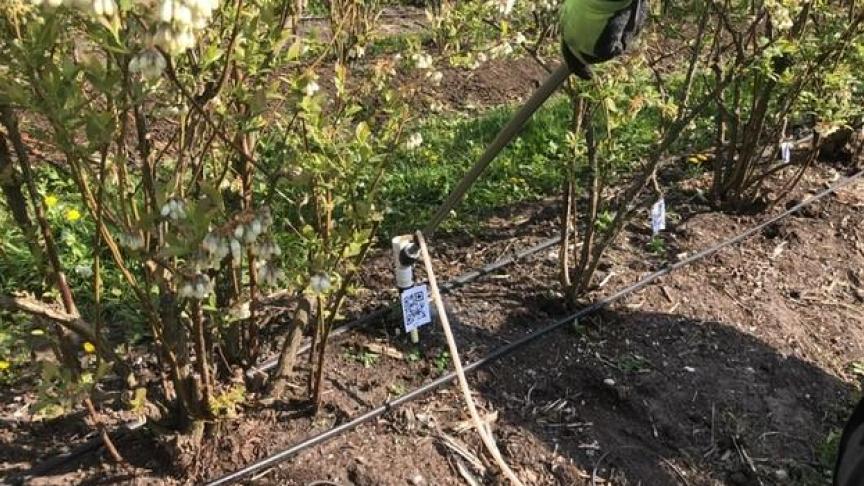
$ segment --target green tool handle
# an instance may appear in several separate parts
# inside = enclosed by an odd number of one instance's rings
[[[477,162],[463,178],[436,212],[423,230],[423,234],[427,239],[431,239],[438,227],[447,217],[452,209],[461,202],[464,196],[485,169],[521,130],[529,119],[560,86],[566,81],[573,72],[569,63],[565,62],[556,69],[502,129]]]

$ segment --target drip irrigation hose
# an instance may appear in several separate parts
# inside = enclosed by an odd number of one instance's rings
[[[570,315],[552,322],[544,327],[517,340],[496,349],[484,357],[465,366],[464,371],[468,373],[487,365],[546,335],[597,311],[622,298],[646,287],[661,277],[722,250],[727,247],[738,243],[807,206],[849,185],[864,175],[864,170],[859,172],[839,182],[758,225],[730,238],[650,274],[637,282]],[[385,403],[343,424],[308,438],[286,449],[239,470],[208,483],[207,486],[216,486],[234,483],[253,473],[278,464],[306,449],[322,443],[418,398],[455,380],[456,374],[451,372],[406,394]]]
[[[103,439],[99,434],[95,434],[94,436],[67,452],[59,454],[43,461],[19,476],[13,476],[10,480],[10,484],[23,484],[35,477],[43,475],[71,461],[80,456],[93,451],[101,449],[104,445]],[[141,428],[147,423],[144,419],[124,424],[113,430],[110,434],[112,440],[116,440]]]

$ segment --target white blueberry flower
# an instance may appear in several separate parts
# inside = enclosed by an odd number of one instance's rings
[[[121,246],[133,251],[137,251],[143,249],[145,245],[145,240],[142,234],[135,232],[131,232],[127,233],[119,234],[118,241]]]
[[[428,54],[424,53],[415,53],[412,57],[415,67],[419,69],[429,69],[433,66],[433,61],[432,57]]]
[[[428,76],[427,76],[432,83],[432,84],[436,86],[440,85],[440,84],[443,79],[443,75],[444,74],[439,71],[435,71],[433,72],[428,74]]]
[[[241,320],[250,318],[251,316],[250,301],[246,301],[242,303],[233,307],[229,311],[229,313],[232,318],[236,320]]]
[[[162,22],[152,40],[154,44],[172,55],[178,55],[195,45],[195,33],[206,27],[214,11],[218,6],[218,0],[162,0],[158,7],[158,19]]]
[[[310,80],[304,87],[303,91],[306,96],[310,97],[314,95],[319,91],[320,91],[320,87],[315,80]]]
[[[262,260],[268,260],[275,256],[281,255],[281,249],[276,242],[269,238],[267,238],[252,247],[253,253]]]
[[[183,281],[178,290],[178,295],[183,298],[189,298],[199,300],[205,300],[213,291],[214,283],[207,274],[197,273],[190,279]]]
[[[159,52],[154,49],[148,49],[138,54],[130,61],[129,70],[132,73],[140,73],[143,78],[147,80],[152,80],[160,78],[166,67],[166,62],[163,56]]]
[[[230,250],[232,258],[235,263],[240,263],[242,255],[241,249],[241,245],[237,239],[232,239],[230,242]]]
[[[504,57],[509,55],[513,53],[512,45],[508,42],[505,42],[492,48],[491,53],[494,58],[500,57]]]
[[[414,150],[418,148],[422,145],[423,141],[423,137],[418,131],[410,135],[405,145],[408,150]]]
[[[170,220],[177,221],[186,218],[185,204],[181,201],[176,199],[171,199],[162,206],[160,213],[161,213],[162,217],[172,219]]]
[[[275,264],[269,262],[260,266],[257,274],[259,283],[269,286],[274,286],[278,284],[278,281],[284,277],[284,272],[276,267]]]
[[[75,267],[75,272],[83,278],[89,278],[93,276],[93,271],[91,266],[82,264]]]
[[[312,275],[310,279],[310,287],[315,293],[322,294],[329,290],[331,286],[330,278],[327,274],[323,273],[317,273]]]
[[[98,16],[103,16],[110,17],[114,15],[117,10],[117,7],[114,0],[93,0],[91,7],[94,14]]]
[[[214,233],[210,233],[203,239],[202,244],[202,248],[209,253],[212,254],[217,252],[219,245],[219,238]]]
[[[365,47],[358,44],[354,46],[349,50],[349,58],[360,59],[365,56]]]
[[[263,229],[261,221],[257,218],[252,220],[250,224],[249,229],[250,233],[256,236],[256,237],[262,233]]]

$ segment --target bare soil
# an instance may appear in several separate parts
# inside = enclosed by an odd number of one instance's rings
[[[748,240],[673,274],[573,327],[550,335],[470,377],[477,402],[488,417],[505,458],[527,484],[713,485],[826,484],[830,475],[831,447],[859,386],[850,366],[864,356],[864,183],[859,183]],[[386,321],[333,342],[324,413],[312,418],[303,400],[303,380],[298,377],[293,399],[263,407],[247,407],[239,417],[214,424],[212,438],[192,457],[180,457],[191,466],[183,473],[174,469],[177,449],[149,432],[125,435],[117,443],[130,465],[117,468],[101,464],[101,452],[91,453],[33,480],[31,484],[148,484],[197,483],[232,471],[345,421],[439,376],[450,367],[439,328],[427,325],[417,348],[392,333],[397,323]],[[449,386],[300,454],[250,484],[335,485],[465,484],[468,476],[485,485],[501,481],[474,432],[465,428],[467,415],[457,389]],[[565,313],[556,282],[556,250],[472,283],[449,297],[463,361],[469,362]],[[604,269],[607,285],[594,291],[595,298],[623,287],[685,253],[697,251],[754,225],[766,216],[734,216],[705,210],[683,192],[669,197],[670,210],[677,214],[666,235],[667,254],[655,255],[645,249],[651,233],[642,221],[630,226]],[[555,233],[556,200],[504,210],[476,234],[449,235],[435,242],[433,250],[440,280],[535,243]],[[15,400],[5,400],[0,432],[2,474],[9,477],[80,442],[87,429],[79,416],[40,424],[14,418]],[[386,299],[389,279],[384,252],[371,261],[365,307]],[[834,173],[824,169],[804,182],[812,192],[822,187]],[[387,348],[374,357],[367,351],[370,343]],[[460,444],[466,454],[460,455],[449,444]]]

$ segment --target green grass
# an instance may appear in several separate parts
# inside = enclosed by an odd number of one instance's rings
[[[478,158],[513,113],[513,106],[493,109],[477,117],[460,116],[431,118],[416,129],[423,135],[424,143],[416,152],[404,152],[384,181],[383,199],[388,209],[383,228],[389,234],[414,230],[422,226]],[[563,166],[566,155],[563,145],[570,118],[570,108],[566,98],[558,97],[552,100],[534,116],[521,135],[504,150],[468,193],[465,200],[456,210],[457,216],[448,221],[447,226],[473,225],[496,208],[555,194],[559,191],[563,180]]]

